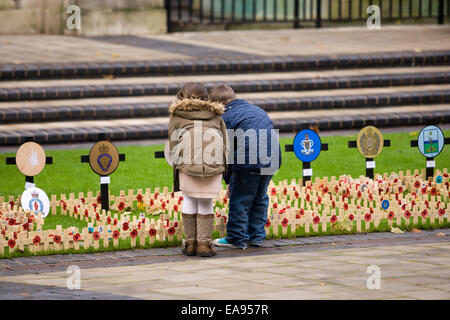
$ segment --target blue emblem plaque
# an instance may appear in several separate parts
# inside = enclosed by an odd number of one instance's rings
[[[316,159],[319,155],[321,151],[321,142],[320,138],[318,134],[312,130],[308,129],[304,129],[297,133],[294,139],[293,146],[294,152],[298,159],[304,162],[310,162]]]

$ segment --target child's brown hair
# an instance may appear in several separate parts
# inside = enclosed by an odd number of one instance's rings
[[[237,98],[235,93],[233,89],[229,86],[225,84],[221,84],[212,88],[209,95],[210,96],[210,100],[214,102],[218,102],[226,105],[227,104],[233,100]]]
[[[178,91],[177,96],[178,99],[193,99],[208,100],[208,91],[204,84],[200,83],[187,83]]]

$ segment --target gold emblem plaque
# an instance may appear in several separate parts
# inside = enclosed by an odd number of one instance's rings
[[[362,128],[357,137],[357,147],[359,151],[364,157],[369,158],[374,158],[382,151],[384,142],[382,133],[376,127],[370,126]]]
[[[91,149],[89,155],[89,162],[92,169],[97,174],[102,176],[106,176],[112,173],[117,169],[119,162],[119,154],[117,149],[111,142],[103,140],[96,143]]]
[[[21,145],[16,154],[16,164],[20,172],[27,176],[34,176],[40,173],[44,169],[46,162],[46,156],[43,148],[38,144],[34,142],[27,142]]]

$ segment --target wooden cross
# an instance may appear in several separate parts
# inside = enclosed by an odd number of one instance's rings
[[[426,157],[426,180],[428,180],[431,176],[431,179],[434,175],[434,171],[435,163],[434,157]],[[418,140],[411,140],[410,145],[412,147],[418,147]],[[444,145],[450,144],[450,137],[445,137],[444,140]]]
[[[312,173],[311,162],[303,162],[302,160],[302,171],[303,175],[302,184],[304,186],[306,181],[310,181],[312,176]],[[294,148],[293,144],[289,144],[285,145],[285,152],[294,152]],[[326,143],[321,143],[321,151],[328,151],[328,144]]]
[[[366,177],[372,179],[374,178],[374,174],[375,162],[373,158],[365,158],[366,162]],[[356,148],[357,146],[357,141],[348,141],[348,148]],[[390,147],[390,145],[391,141],[388,139],[384,139],[383,143],[383,147]]]
[[[34,184],[34,176],[27,176],[26,174],[25,179],[25,189],[36,186]],[[6,165],[17,165],[16,158],[17,157],[6,157]],[[53,158],[50,156],[46,156],[45,160],[45,164],[53,164]],[[34,139],[31,137],[26,137],[25,140],[25,142],[34,142]]]
[[[102,209],[106,210],[107,212],[109,209],[109,195],[108,186],[110,182],[110,178],[109,175],[104,175],[100,174],[93,169],[93,171],[100,175],[100,185],[101,199],[101,203]],[[90,163],[90,155],[82,155],[81,158],[81,163]],[[106,134],[102,133],[98,135],[98,140],[103,141],[103,140],[109,141],[109,139],[107,140],[105,135]],[[125,154],[118,154],[118,161],[120,162],[125,161]]]

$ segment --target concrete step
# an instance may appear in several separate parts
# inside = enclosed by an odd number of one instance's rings
[[[415,87],[407,87],[403,92],[396,88],[391,88],[391,92],[379,88],[360,90],[352,90],[351,94],[341,95],[332,90],[323,91],[311,96],[302,96],[303,92],[272,92],[261,94],[254,94],[242,95],[242,97],[259,106],[268,112],[280,111],[284,112],[291,111],[320,110],[338,108],[343,112],[350,108],[371,108],[394,107],[412,105],[423,105],[422,109],[426,110],[425,105],[450,103],[450,85],[435,86],[420,86],[422,91],[411,90]],[[63,105],[46,106],[41,103],[38,107],[34,101],[34,107],[21,106],[11,107],[7,103],[3,103],[0,109],[0,124],[35,122],[117,119],[148,117],[168,117],[168,101],[163,102],[158,101],[147,103],[138,103],[91,105]],[[342,89],[336,92],[342,93]]]
[[[416,52],[412,51],[364,54],[358,54],[299,56],[262,57],[262,56],[236,58],[218,60],[214,59],[204,60],[193,59],[162,61],[99,62],[83,63],[29,64],[0,64],[0,80],[49,79],[94,78],[112,75],[118,77],[135,76],[175,75],[198,74],[218,74],[254,72],[295,71],[366,68],[421,66],[450,65],[450,50],[444,50],[440,51],[430,51]]]
[[[226,82],[238,93],[263,92],[298,91],[362,88],[374,88],[398,86],[416,86],[432,84],[450,84],[450,71],[449,72],[385,74],[377,75],[347,76],[313,78],[293,79],[258,80],[230,81]],[[144,84],[100,85],[57,86],[31,87],[0,88],[0,102],[12,101],[37,100],[48,100],[94,98],[164,95],[176,95],[184,83],[172,83],[148,84]],[[210,89],[224,81],[218,82],[205,82],[205,86]]]
[[[7,146],[19,145],[25,142],[27,138],[31,138],[35,141],[42,144],[59,143],[72,143],[96,141],[99,133],[105,133],[108,139],[117,140],[160,139],[167,139],[168,123],[168,117],[157,117],[159,118],[120,119],[104,121],[86,121],[18,124],[0,126],[0,145]],[[344,115],[340,109],[333,109],[321,112],[315,111],[269,113],[274,123],[275,127],[283,133],[290,133],[294,134],[301,129],[315,127],[322,131],[332,130],[357,129],[369,125],[380,127],[413,126],[431,124],[443,124],[450,123],[450,104],[430,105],[425,111],[422,105],[414,106],[377,109],[366,108],[360,109],[347,109]]]

